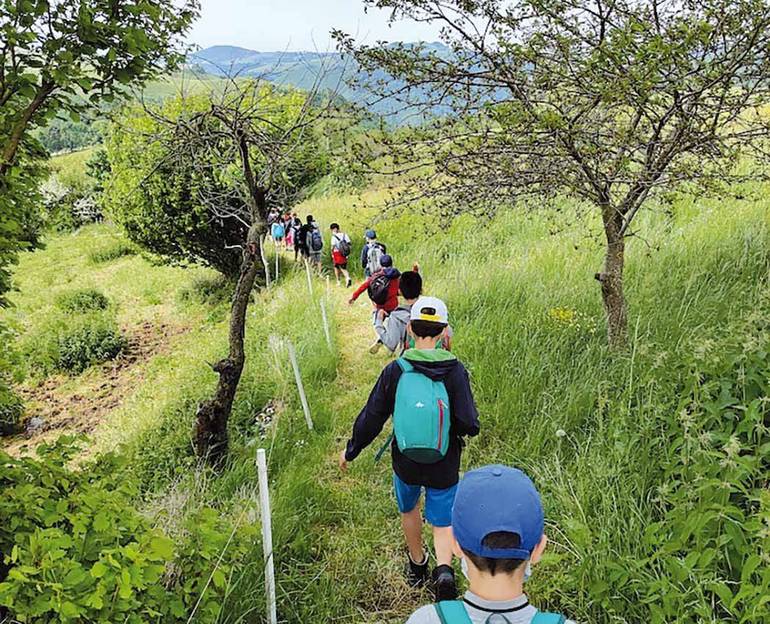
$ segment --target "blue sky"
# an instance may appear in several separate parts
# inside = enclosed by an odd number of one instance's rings
[[[357,41],[373,42],[380,39],[391,41],[435,41],[438,33],[436,28],[416,23],[400,22],[390,29],[387,24],[388,12],[370,10],[366,15],[362,0],[202,0],[201,16],[189,35],[189,41],[203,47],[220,44],[235,45],[260,51],[307,50],[331,51],[333,47],[328,32],[336,27],[356,36]]]

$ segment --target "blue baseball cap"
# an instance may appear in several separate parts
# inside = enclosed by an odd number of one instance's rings
[[[452,528],[456,540],[463,549],[478,556],[496,559],[529,559],[533,551],[540,542],[544,531],[544,517],[540,496],[530,478],[520,470],[502,465],[490,465],[468,472],[458,486],[452,514]],[[519,535],[521,545],[517,548],[497,549],[485,547],[482,542],[486,536],[496,532],[509,532]]]
[[[376,238],[376,234],[374,230],[370,229],[367,229],[365,233],[365,237],[368,239],[374,239]]]
[[[380,256],[380,265],[385,268],[390,267],[392,267],[393,263],[392,257],[390,255],[384,254]]]

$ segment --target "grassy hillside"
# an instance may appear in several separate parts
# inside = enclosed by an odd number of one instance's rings
[[[552,547],[527,587],[535,604],[564,611],[582,622],[700,621],[764,621],[769,578],[760,562],[769,550],[770,500],[767,496],[768,417],[770,330],[770,212],[765,202],[712,203],[681,200],[672,218],[654,214],[643,225],[645,240],[632,243],[628,275],[633,341],[627,354],[608,353],[595,274],[602,247],[587,234],[598,230],[567,217],[505,213],[489,224],[460,219],[448,228],[426,234],[426,222],[414,213],[377,221],[377,230],[402,268],[420,262],[428,292],[446,298],[456,335],[455,351],[469,368],[481,415],[482,434],[466,448],[464,469],[493,461],[521,466],[533,476],[543,495]],[[90,429],[94,451],[121,448],[142,485],[141,506],[160,524],[172,524],[207,503],[239,529],[255,520],[246,511],[256,483],[253,452],[261,445],[269,449],[280,620],[287,622],[400,622],[427,596],[407,589],[402,577],[404,555],[387,462],[374,463],[375,443],[342,476],[334,464],[354,419],[388,356],[367,353],[370,335],[368,303],[346,307],[347,291],[316,277],[310,297],[304,270],[286,270],[278,286],[255,297],[247,333],[248,362],[232,421],[231,462],[219,477],[196,466],[189,438],[196,404],[212,390],[216,378],[206,364],[225,352],[227,301],[202,302],[206,271],[153,266],[139,256],[127,256],[103,265],[89,265],[83,254],[115,235],[106,225],[50,241],[46,250],[22,258],[14,319],[23,331],[21,341],[33,339],[46,316],[57,314],[52,295],[78,285],[104,290],[114,303],[119,323],[127,332],[147,322],[185,328],[178,335],[162,340],[163,352],[146,355],[128,375],[120,405],[104,410]],[[219,623],[254,622],[262,618],[261,548],[255,543],[229,583]],[[376,217],[377,195],[311,199],[298,210],[314,214],[324,227],[338,219],[360,245],[363,227]],[[281,338],[295,343],[316,426],[307,431]],[[333,319],[333,350],[328,349],[321,326],[320,301],[323,297]],[[80,388],[106,374],[102,368],[62,382],[61,388]]]

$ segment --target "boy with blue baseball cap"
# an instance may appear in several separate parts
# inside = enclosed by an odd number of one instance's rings
[[[530,574],[531,564],[539,563],[547,543],[544,533],[544,516],[539,494],[529,477],[518,469],[500,465],[491,465],[468,472],[458,486],[452,514],[452,526],[455,554],[461,558],[463,570],[469,580],[470,588],[461,601],[446,601],[421,608],[410,617],[406,624],[565,624],[569,622],[561,614],[542,613],[529,603],[522,586]]]

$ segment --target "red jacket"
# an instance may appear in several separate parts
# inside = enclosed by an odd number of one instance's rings
[[[361,284],[352,295],[350,300],[355,301],[363,292],[367,290],[373,279],[380,275],[384,274],[390,278],[390,281],[387,293],[387,300],[383,305],[375,304],[376,308],[389,312],[395,310],[398,306],[398,297],[400,281],[400,274],[398,270],[389,267],[376,272]]]

